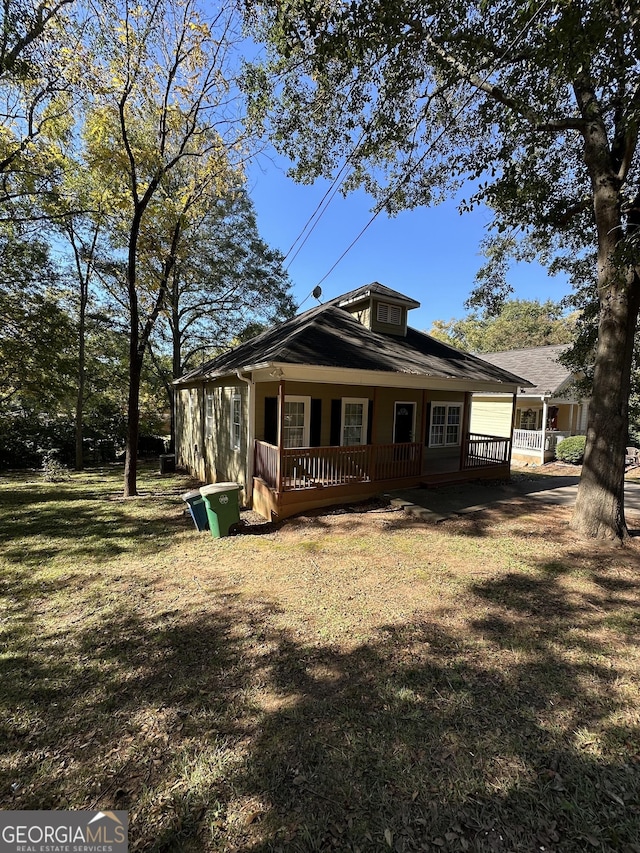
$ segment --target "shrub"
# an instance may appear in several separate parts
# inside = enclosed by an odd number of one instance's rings
[[[49,482],[58,482],[69,479],[69,473],[67,467],[60,462],[58,455],[59,451],[56,449],[50,449],[43,452],[42,459],[42,463],[43,479]]]
[[[572,436],[564,439],[557,445],[555,454],[557,460],[571,464],[582,464],[586,441],[586,436]]]

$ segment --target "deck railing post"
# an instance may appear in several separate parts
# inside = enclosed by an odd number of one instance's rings
[[[283,450],[284,428],[285,404],[285,380],[280,380],[278,393],[279,401],[279,418],[278,441],[277,469],[276,478],[276,492],[282,493],[283,475]]]

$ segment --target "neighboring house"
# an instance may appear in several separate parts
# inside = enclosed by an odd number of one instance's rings
[[[579,395],[575,388],[576,376],[557,360],[569,347],[565,344],[481,354],[482,358],[503,369],[524,377],[531,383],[531,387],[520,387],[518,393],[513,434],[513,459],[541,464],[554,458],[557,444],[567,436],[586,433],[588,402]],[[485,395],[477,395],[474,399],[474,417],[471,424],[472,429],[490,429],[497,435],[511,435],[511,425],[506,414],[509,401],[503,397],[503,407],[501,412],[498,398]]]
[[[473,393],[509,394],[511,417],[516,393],[526,380],[407,326],[407,312],[420,306],[416,301],[375,282],[316,307],[215,358],[176,381],[176,462],[205,481],[239,481],[245,490],[245,503],[266,517],[285,517],[307,509],[365,498],[390,489],[475,478],[509,476],[511,436],[471,432]]]

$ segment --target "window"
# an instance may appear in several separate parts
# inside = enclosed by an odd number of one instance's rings
[[[233,395],[231,399],[231,434],[230,438],[231,442],[231,448],[234,450],[241,450],[242,424],[242,403],[240,395]]]
[[[212,438],[214,433],[214,397],[212,391],[207,391],[205,397],[205,434],[206,438]]]
[[[402,325],[402,309],[398,306],[385,303],[377,303],[377,322],[386,323],[394,325]]]
[[[343,446],[366,444],[368,409],[368,399],[352,398],[342,398],[342,419],[341,442]]]
[[[523,430],[534,430],[538,429],[538,416],[541,411],[542,410],[529,408],[525,410],[519,410],[519,428]]]
[[[309,447],[310,397],[286,396],[284,406],[282,446],[286,448],[299,447]]]
[[[429,446],[450,446],[460,444],[460,436],[461,414],[462,404],[433,403],[431,409],[430,437]]]

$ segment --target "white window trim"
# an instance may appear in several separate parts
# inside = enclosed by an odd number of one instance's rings
[[[285,395],[285,407],[287,402],[302,402],[304,406],[303,442],[302,447],[309,447],[310,437],[310,420],[311,400],[311,396]],[[285,447],[283,434],[280,439],[280,446]],[[284,429],[284,419],[282,423],[283,431]]]
[[[518,425],[516,428],[524,430],[539,431],[542,427],[542,408],[535,408],[532,406],[523,406],[518,408],[518,413],[517,421]],[[526,427],[522,427],[522,416],[530,409],[531,409],[535,418],[534,426],[530,428]]]
[[[453,447],[460,446],[462,438],[462,426],[463,402],[436,401],[432,401],[431,406],[429,428],[429,447]],[[434,443],[432,439],[433,417],[435,407],[445,407],[445,417],[443,437],[444,439],[443,443]],[[458,440],[455,442],[446,442],[448,421],[448,411],[452,408],[458,408],[460,412],[458,427]]]
[[[404,405],[413,406],[413,413],[411,431],[411,442],[415,442],[416,430],[416,424],[417,406],[415,401],[394,401],[394,416],[393,431],[392,435],[395,436],[396,430],[396,426],[397,408]]]
[[[340,441],[340,446],[345,446],[344,438],[345,422],[345,409],[347,404],[362,404],[363,408],[363,413],[361,439],[360,445],[366,445],[367,441],[368,425],[368,420],[369,398],[363,398],[343,397],[341,401],[341,418]]]
[[[242,443],[242,423],[243,419],[242,404],[242,398],[240,394],[235,393],[231,395],[230,408],[230,448],[235,451],[240,451]],[[239,404],[239,420],[236,424],[239,426],[237,437],[235,429],[236,423],[234,419],[235,406],[236,400]]]
[[[402,308],[399,306],[384,302],[377,302],[376,315],[377,322],[393,325],[402,326]]]

